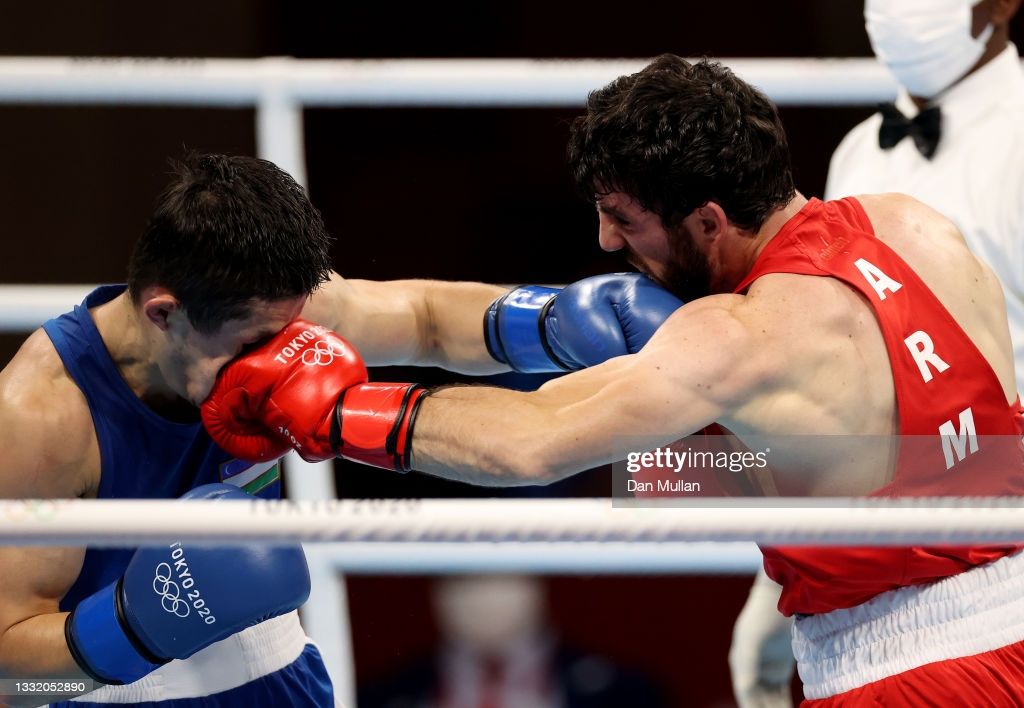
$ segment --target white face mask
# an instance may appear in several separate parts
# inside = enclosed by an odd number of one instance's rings
[[[993,31],[991,23],[976,40],[971,34],[973,0],[866,0],[865,7],[866,28],[875,54],[912,96],[930,99],[962,78],[980,58]]]

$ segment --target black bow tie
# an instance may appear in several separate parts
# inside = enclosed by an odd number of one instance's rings
[[[941,136],[941,112],[938,106],[928,107],[919,112],[913,119],[909,119],[900,112],[893,103],[879,105],[882,121],[879,133],[879,146],[885,150],[891,149],[907,136],[911,135],[919,152],[926,158],[930,160],[935,153]]]

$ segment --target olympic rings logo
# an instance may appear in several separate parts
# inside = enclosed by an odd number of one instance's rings
[[[302,353],[302,361],[304,365],[311,366],[327,366],[333,363],[336,356],[339,357],[344,355],[344,350],[339,344],[322,340],[318,340],[314,345],[312,349],[308,349]]]
[[[181,618],[187,617],[190,613],[190,608],[187,602],[180,598],[180,590],[176,582],[171,580],[172,574],[171,566],[167,562],[162,562],[155,567],[155,576],[153,582],[153,590],[161,599],[161,604],[164,610]]]

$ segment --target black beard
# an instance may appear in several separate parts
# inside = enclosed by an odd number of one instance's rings
[[[691,238],[680,225],[673,236],[669,262],[665,266],[663,275],[658,276],[643,269],[645,273],[660,286],[685,302],[689,302],[711,294],[710,278],[711,279],[710,267],[707,257],[695,246]]]

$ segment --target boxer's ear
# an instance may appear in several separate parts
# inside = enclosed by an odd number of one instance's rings
[[[171,326],[170,319],[173,314],[181,309],[181,303],[168,289],[158,286],[150,286],[143,290],[139,298],[141,310],[146,319],[162,331],[167,331]]]
[[[699,244],[711,243],[726,231],[730,226],[729,220],[722,208],[716,202],[707,202],[706,204],[695,209],[686,219],[690,232]]]

